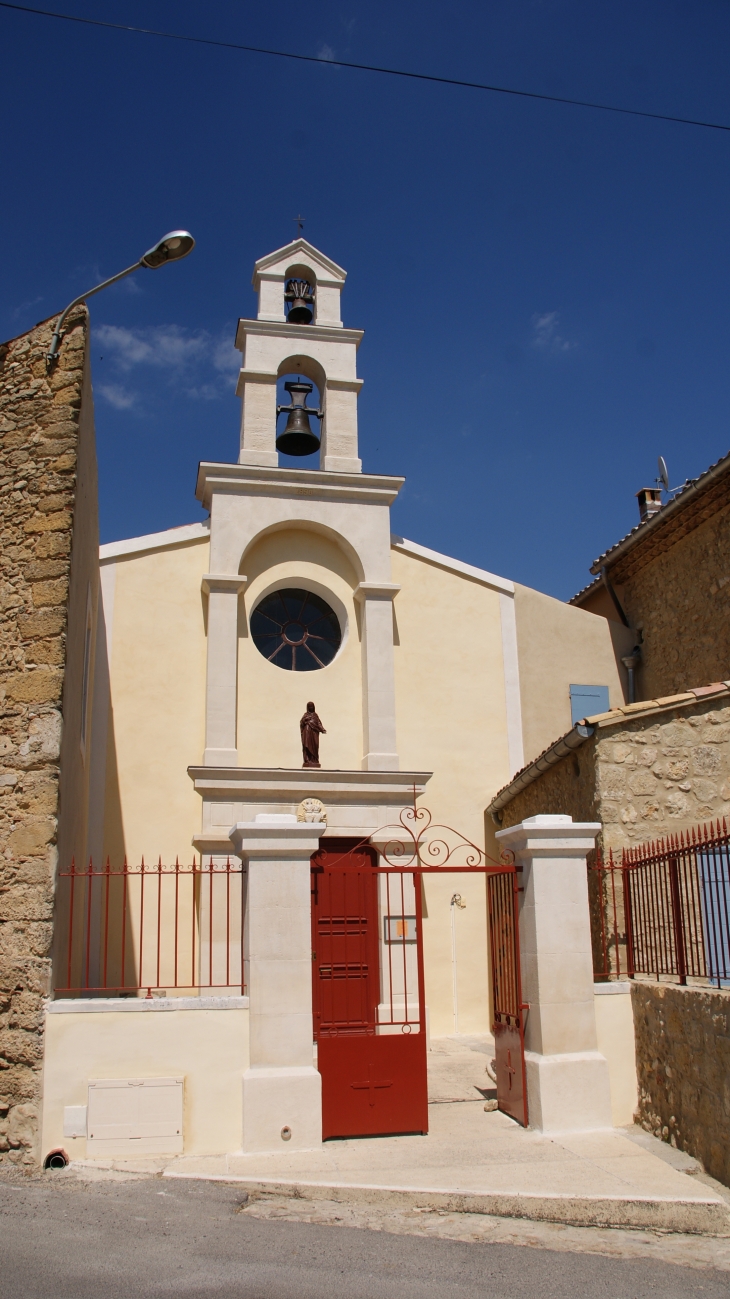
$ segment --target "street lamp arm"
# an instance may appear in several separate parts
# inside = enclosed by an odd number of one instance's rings
[[[85,302],[87,298],[124,278],[146,264],[141,260],[75,298],[66,308],[61,315],[54,331],[50,347],[47,356],[47,364],[49,369],[57,359],[61,341],[63,326],[69,314],[76,306]]]
[[[195,240],[189,232],[184,230],[175,230],[170,232],[144,254],[138,262],[92,288],[72,301],[62,313],[55,329],[47,356],[47,369],[50,370],[57,359],[61,343],[63,326],[69,314],[74,307],[84,302],[91,296],[119,281],[140,268],[155,269],[171,261],[179,260],[187,256],[195,246]]]

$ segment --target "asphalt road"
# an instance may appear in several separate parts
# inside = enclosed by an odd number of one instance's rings
[[[585,1299],[594,1296],[609,1299],[730,1299],[729,1273],[686,1268],[647,1259],[614,1259],[586,1253],[575,1254],[508,1245],[425,1239],[350,1228],[258,1219],[239,1212],[242,1195],[232,1184],[197,1182],[164,1183],[159,1179],[86,1183],[50,1173],[34,1180],[0,1179],[0,1293],[3,1299],[129,1299],[172,1295],[185,1299],[393,1299]]]

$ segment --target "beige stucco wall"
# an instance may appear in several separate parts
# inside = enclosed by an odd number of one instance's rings
[[[118,866],[126,855],[130,862],[157,860],[161,854],[163,862],[189,861],[192,854],[191,840],[200,823],[200,806],[187,773],[187,765],[200,760],[204,745],[206,647],[201,576],[208,571],[208,542],[198,541],[114,561],[113,608],[106,611],[111,634],[110,664],[111,704],[107,738],[104,855]]]
[[[614,983],[596,984],[594,1000],[597,1036],[597,1046],[608,1062],[611,1094],[611,1111],[614,1126],[629,1126],[633,1121],[638,1103],[638,1092],[634,1027],[631,992],[631,983]]]
[[[483,809],[490,794],[509,778],[506,707],[499,595],[494,589],[414,556],[393,551],[393,580],[402,586],[394,604],[396,631],[395,665],[398,739],[401,769],[434,771],[422,802],[432,813],[433,821],[447,824],[482,848],[484,844]],[[425,880],[424,954],[431,1036],[437,1037],[455,1032],[450,898],[458,891],[467,906],[455,909],[458,1021],[460,1033],[490,1031],[485,883],[483,876],[451,874]]]
[[[45,1015],[46,1041],[43,1082],[42,1156],[60,1146],[74,1160],[88,1157],[85,1137],[63,1137],[63,1108],[87,1105],[89,1080],[184,1077],[183,1138],[185,1154],[211,1154],[240,1150],[242,1138],[242,1076],[248,1065],[248,1009],[246,1005],[175,1009],[161,1003],[84,1002],[81,1009],[67,1013],[68,1003],[57,1002]],[[117,1157],[130,1158],[144,1152],[143,1142],[120,1142]]]
[[[515,584],[515,600],[525,763],[530,762],[571,727],[570,684],[608,685],[610,707],[617,707],[625,702],[622,680],[623,669],[618,666],[620,655],[629,653],[634,641],[626,629],[594,614],[573,607],[533,589]]]
[[[201,576],[208,571],[208,545],[200,540],[115,560],[109,625],[111,637],[111,708],[108,732],[104,852],[113,862],[190,857],[192,836],[200,830],[200,806],[185,769],[200,760],[204,745],[206,602],[200,591]],[[247,581],[239,616],[238,747],[241,767],[300,767],[299,721],[308,699],[313,698],[327,732],[320,745],[324,768],[358,770],[363,752],[360,611],[353,594],[359,580],[347,556],[332,538],[293,526],[266,534],[241,560]],[[394,603],[396,718],[401,770],[433,770],[424,802],[436,823],[444,823],[482,848],[485,842],[484,807],[510,776],[500,593],[487,584],[397,548],[392,553],[392,580],[401,587]],[[517,589],[517,639],[526,753],[537,752],[570,725],[569,683],[608,683],[613,703],[623,699],[608,623],[522,586]],[[431,1033],[436,1036],[455,1032],[451,896],[459,892],[466,905],[455,910],[458,1028],[461,1033],[489,1031],[486,905],[484,878],[459,874],[425,880],[425,954]],[[303,585],[330,598],[346,628],[343,647],[328,669],[299,676],[268,664],[248,636],[249,614],[267,590],[284,585]]]

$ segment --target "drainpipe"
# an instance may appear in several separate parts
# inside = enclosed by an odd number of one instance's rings
[[[635,674],[641,663],[641,647],[637,644],[629,655],[622,657],[621,661],[627,670],[628,676],[628,703],[632,704],[636,702],[636,687]]]
[[[451,917],[452,957],[453,1002],[454,1034],[459,1035],[458,1000],[458,978],[455,913],[457,908],[464,909],[466,905],[459,893],[454,893],[450,901]]]

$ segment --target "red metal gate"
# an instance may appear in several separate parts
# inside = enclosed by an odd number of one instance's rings
[[[312,944],[314,1028],[323,1093],[323,1138],[428,1132],[425,1004],[423,971],[421,873],[398,867],[378,867],[378,853],[366,843],[328,838],[312,859]]]
[[[528,1007],[522,1002],[520,964],[517,868],[512,865],[487,873],[487,887],[490,941],[490,962],[494,1011],[493,1030],[494,1034],[498,1107],[524,1126],[528,1124],[527,1092],[524,1052],[524,1015]]]
[[[498,1107],[526,1127],[528,1119],[524,1050],[524,1006],[521,992],[517,871],[511,853],[498,862],[490,860],[483,850],[447,825],[432,825],[430,813],[415,802],[400,813],[400,824],[377,831],[378,855],[371,841],[325,839],[321,850],[312,857],[312,938],[314,1022],[323,1092],[323,1137],[423,1132],[428,1131],[425,1000],[422,930],[422,880],[427,875],[486,874]]]

